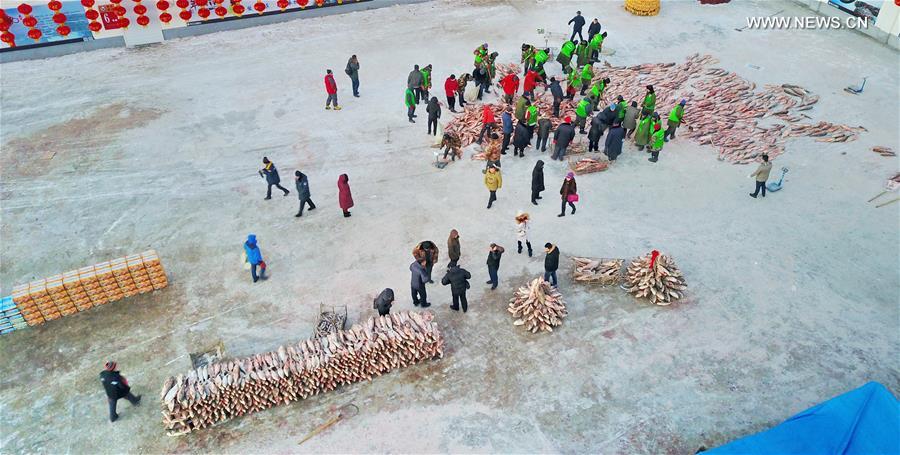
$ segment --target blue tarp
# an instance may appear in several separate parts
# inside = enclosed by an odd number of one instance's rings
[[[869,382],[861,387],[831,399],[795,415],[772,429],[742,438],[707,452],[713,454],[900,454],[900,404],[887,388],[876,382]]]

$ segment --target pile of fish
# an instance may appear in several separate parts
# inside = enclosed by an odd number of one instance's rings
[[[373,378],[389,371],[443,355],[443,338],[434,322],[432,313],[399,312],[384,316],[376,316],[347,330],[334,333],[320,339],[310,339],[296,344],[280,347],[275,351],[240,359],[230,360],[202,366],[176,378],[168,377],[161,391],[163,422],[167,432],[172,435],[181,434],[204,428],[229,419],[295,401],[348,384]]]
[[[624,259],[596,259],[581,257],[572,257],[575,266],[574,271],[574,281],[584,283],[598,283],[604,285],[618,284],[622,276],[621,271],[624,263]]]
[[[608,76],[611,80],[603,104],[613,101],[615,96],[622,95],[624,100],[642,102],[647,85],[653,85],[657,94],[656,109],[662,118],[666,119],[670,110],[682,99],[687,99],[683,125],[688,129],[681,134],[702,144],[712,145],[718,149],[719,159],[738,164],[751,163],[764,153],[773,158],[784,152],[784,138],[802,136],[816,137],[820,142],[842,142],[855,140],[864,128],[821,122],[813,124],[800,122],[812,118],[801,112],[811,110],[820,98],[800,86],[788,84],[768,85],[759,91],[755,84],[727,70],[708,67],[717,62],[712,56],[695,54],[682,63],[643,64],[625,67],[612,66],[605,62],[605,66],[596,72],[595,80]]]
[[[326,311],[320,313],[316,327],[314,337],[319,338],[327,336],[330,334],[343,330],[346,322],[346,316],[332,311]]]
[[[874,146],[871,150],[876,153],[880,154],[882,156],[887,157],[891,157],[896,156],[896,154],[893,150],[892,148],[883,146]]]
[[[524,325],[526,329],[533,333],[540,331],[552,332],[554,327],[561,325],[563,319],[567,314],[566,306],[559,291],[541,278],[536,278],[527,285],[519,288],[509,303],[508,310],[516,319],[513,325],[520,326]]]
[[[569,159],[569,166],[576,175],[598,172],[607,170],[609,166],[609,162],[586,157],[579,159]]]
[[[670,257],[660,254],[655,251],[636,259],[630,264],[627,270],[624,289],[638,298],[649,298],[652,303],[663,306],[668,305],[682,298],[687,287],[682,274]]]

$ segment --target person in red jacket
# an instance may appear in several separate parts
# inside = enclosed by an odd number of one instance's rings
[[[483,139],[486,132],[489,136],[496,123],[496,121],[493,113],[489,105],[485,104],[483,108],[483,127],[476,142],[478,144],[482,144]]]
[[[504,98],[507,104],[512,103],[513,98],[518,90],[519,83],[519,79],[517,75],[513,73],[510,73],[501,80],[501,85],[504,91]]]
[[[331,110],[331,104],[333,104],[335,110],[341,110],[340,106],[338,105],[337,94],[337,89],[336,82],[332,73],[332,69],[328,69],[324,81],[325,86],[328,96],[326,100],[326,105],[325,110]]]
[[[534,101],[534,90],[537,84],[537,80],[538,76],[537,72],[530,70],[526,73],[523,84],[523,96],[527,98],[532,101]]]
[[[350,217],[351,215],[349,209],[353,207],[354,203],[348,181],[349,179],[347,174],[340,174],[337,184],[339,191],[339,205],[343,212],[344,217]]]
[[[455,113],[455,99],[456,93],[459,87],[459,84],[454,74],[451,74],[445,81],[444,87],[450,111]]]

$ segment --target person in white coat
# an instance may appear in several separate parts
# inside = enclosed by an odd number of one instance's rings
[[[518,253],[521,254],[523,250],[523,242],[527,246],[528,256],[532,258],[533,252],[532,247],[528,238],[528,234],[530,227],[530,219],[529,214],[521,211],[518,211],[515,218],[516,222],[516,233],[518,245]]]

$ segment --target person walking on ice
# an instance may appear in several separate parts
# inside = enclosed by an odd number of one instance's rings
[[[471,279],[471,273],[465,269],[461,268],[458,264],[452,263],[448,268],[447,272],[441,281],[442,285],[450,285],[451,288],[452,302],[450,309],[457,312],[461,306],[463,313],[467,313],[468,304],[466,296],[466,291],[470,286],[468,280]]]
[[[550,282],[552,286],[556,287],[558,285],[557,278],[557,272],[559,264],[559,251],[557,247],[551,243],[545,243],[545,256],[544,269],[545,267],[544,281]]]
[[[494,243],[491,243],[488,256],[486,263],[488,268],[489,279],[485,284],[491,284],[491,290],[495,290],[499,283],[498,271],[499,271],[501,257],[505,250],[504,248]]]
[[[110,422],[115,422],[119,416],[117,413],[117,401],[123,398],[127,400],[134,406],[138,405],[141,399],[140,395],[136,396],[131,393],[130,387],[125,377],[123,377],[117,369],[117,363],[113,361],[106,362],[104,370],[100,373],[99,378],[107,396],[108,402]]]
[[[268,185],[265,200],[270,200],[272,188],[274,186],[283,191],[286,197],[290,191],[280,185],[280,177],[274,163],[270,161],[267,157],[263,157],[263,168],[259,170],[259,175],[265,179]]]
[[[262,258],[261,251],[258,245],[256,235],[251,233],[243,245],[244,253],[244,262],[249,264],[252,280],[255,283],[261,279],[265,279],[266,264]],[[257,268],[261,269],[258,275],[257,273]]]
[[[571,214],[574,215],[576,211],[574,203],[578,201],[579,197],[577,191],[577,186],[573,172],[568,172],[563,182],[560,190],[561,200],[561,212],[557,217],[564,217],[566,205],[567,203],[572,209]]]
[[[763,154],[761,157],[762,161],[757,169],[751,174],[748,176],[751,178],[755,177],[756,183],[755,191],[749,195],[756,199],[760,191],[763,198],[766,196],[766,182],[772,168],[772,163],[769,162],[769,158],[767,154]]]
[[[532,258],[533,252],[528,236],[528,233],[530,229],[530,219],[529,214],[521,211],[518,211],[515,218],[516,222],[517,251],[520,255],[523,250],[523,241],[527,248],[528,256]]]
[[[324,82],[327,94],[326,104],[325,109],[328,110],[332,109],[331,105],[333,104],[334,110],[341,110],[340,106],[338,105],[337,92],[337,86],[331,69],[329,69],[325,72],[327,73],[324,79]]]
[[[488,167],[487,171],[484,176],[484,183],[490,194],[487,209],[492,207],[493,202],[497,200],[496,193],[502,186],[502,176],[498,168],[493,165]]]
[[[344,217],[349,217],[352,215],[349,211],[354,205],[351,192],[348,181],[350,181],[346,173],[339,176],[337,184],[339,191],[339,205],[342,210]]]
[[[316,207],[311,198],[309,186],[308,177],[299,170],[295,170],[295,182],[299,200],[299,210],[295,217],[302,217],[305,205],[309,205],[309,211],[313,211]]]

